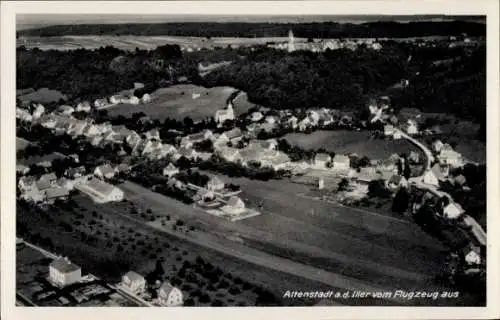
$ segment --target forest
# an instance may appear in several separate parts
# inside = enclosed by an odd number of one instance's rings
[[[486,36],[486,24],[462,21],[426,21],[402,23],[396,22],[384,22],[380,21],[357,24],[328,22],[314,23],[300,23],[291,25],[286,23],[254,23],[232,22],[225,23],[207,22],[201,22],[130,24],[93,24],[71,25],[59,25],[19,31],[16,36],[40,36],[44,37],[72,35],[108,35],[169,36],[204,37],[286,37],[291,27],[296,37],[303,38],[376,38],[389,37],[398,38],[432,36],[446,36],[466,34],[470,36]]]

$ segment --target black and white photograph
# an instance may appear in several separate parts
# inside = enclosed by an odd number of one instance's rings
[[[138,307],[168,310],[196,307],[304,307],[442,307],[488,307],[492,302],[486,293],[499,283],[487,281],[488,247],[489,196],[499,197],[496,189],[488,189],[490,164],[490,144],[488,108],[498,109],[498,102],[487,97],[499,87],[489,86],[488,14],[409,13],[397,14],[382,12],[341,14],[319,10],[314,14],[267,11],[263,1],[260,14],[215,12],[173,13],[168,9],[147,13],[32,12],[15,14],[15,52],[9,62],[15,78],[8,106],[2,100],[2,127],[7,121],[12,129],[3,138],[13,143],[12,154],[2,155],[2,172],[14,176],[14,167],[7,168],[3,156],[15,158],[15,190],[12,184],[12,211],[1,215],[10,215],[12,250],[1,254],[13,264],[13,273],[1,273],[15,284],[15,309],[55,307],[62,311],[77,307]],[[6,108],[13,117],[5,120]]]

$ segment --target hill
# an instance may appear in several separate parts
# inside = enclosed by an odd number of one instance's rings
[[[200,37],[287,37],[290,29],[293,29],[295,36],[302,38],[379,38],[383,37],[398,38],[433,36],[443,36],[458,35],[465,33],[471,36],[486,36],[486,25],[481,23],[462,21],[426,21],[402,23],[398,22],[384,22],[380,21],[357,24],[328,22],[291,24],[285,23],[251,23],[229,22],[224,23],[202,22],[131,24],[91,24],[69,25],[58,25],[34,29],[17,31],[17,36],[38,36],[45,37],[71,35],[125,35],[158,36],[162,35]]]

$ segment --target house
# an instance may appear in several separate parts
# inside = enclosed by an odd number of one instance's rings
[[[164,176],[170,177],[178,173],[179,173],[179,169],[176,167],[171,163],[169,163],[169,165],[164,168],[162,173],[163,173]]]
[[[44,106],[40,104],[36,104],[35,109],[33,112],[32,117],[33,119],[37,119],[41,117],[43,114],[45,110]]]
[[[22,177],[19,179],[18,186],[20,190],[25,191],[29,191],[35,189],[37,189],[38,191],[36,181],[34,177],[29,176],[27,177]]]
[[[439,162],[443,164],[447,164],[453,167],[459,167],[463,166],[464,162],[461,154],[455,151],[452,147],[447,144],[445,144],[441,149],[439,154],[437,158],[438,158]]]
[[[152,100],[150,95],[147,93],[146,93],[142,96],[141,101],[143,103],[148,103],[152,101],[150,100]]]
[[[298,118],[294,116],[292,116],[288,118],[285,123],[288,124],[286,125],[292,128],[292,129],[296,129],[298,126]]]
[[[232,215],[236,215],[240,214],[245,211],[245,205],[244,203],[239,197],[235,196],[231,196],[225,205],[221,207],[221,210],[226,213]]]
[[[71,168],[68,169],[64,172],[64,176],[74,179],[82,177],[86,172],[86,168],[83,166],[79,166],[81,167]]]
[[[206,188],[213,191],[218,191],[224,189],[225,183],[221,180],[218,177],[214,176],[207,182]]]
[[[105,165],[98,166],[94,171],[94,175],[102,179],[103,178],[109,179],[113,178],[115,174],[115,170],[109,164],[105,164]]]
[[[313,125],[317,125],[320,119],[320,117],[317,111],[312,110],[308,112],[308,114],[307,118],[310,119],[311,124]]]
[[[68,105],[64,105],[59,107],[59,112],[64,115],[70,116],[75,110],[74,108]]]
[[[326,153],[317,153],[314,158],[313,163],[314,167],[318,169],[325,169],[328,163],[332,160],[330,155]]]
[[[124,199],[124,194],[122,190],[99,179],[92,179],[84,183],[75,185],[75,188],[86,194],[90,197],[97,203],[102,203],[114,201],[120,201]]]
[[[449,169],[448,166],[442,165],[436,163],[435,165],[431,167],[431,171],[433,171],[434,175],[437,177],[440,182],[444,182],[449,173]]]
[[[66,178],[62,178],[58,180],[57,183],[58,186],[66,189],[69,191],[73,190],[74,188],[74,181]]]
[[[453,181],[454,181],[454,184],[461,186],[462,186],[466,184],[466,179],[464,175],[460,174],[461,175],[456,176]]]
[[[52,172],[50,173],[45,174],[40,177],[39,181],[46,182],[50,185],[55,185],[55,184],[57,180],[57,175],[56,177],[55,173]]]
[[[78,103],[76,109],[77,112],[87,112],[87,113],[91,111],[91,106],[89,102],[88,101],[85,101]]]
[[[443,217],[447,218],[448,219],[455,219],[462,215],[465,211],[458,203],[454,202],[451,202],[443,208]]]
[[[365,184],[367,184],[373,180],[376,180],[380,178],[380,175],[375,171],[377,170],[373,167],[362,167],[359,172],[355,174],[355,177],[358,182]]]
[[[387,136],[392,136],[394,134],[395,130],[394,126],[392,125],[385,125],[384,128],[384,135]]]
[[[275,124],[277,121],[276,117],[272,116],[266,116],[265,118],[265,122],[271,124]]]
[[[130,96],[123,100],[124,103],[127,103],[136,105],[140,103],[142,101],[139,98],[133,95]]]
[[[57,119],[55,117],[51,116],[43,116],[39,119],[39,123],[44,127],[50,129],[54,129],[57,123]],[[17,118],[17,113],[16,116]]]
[[[110,97],[109,101],[113,104],[118,104],[123,102],[128,99],[124,96],[122,95],[114,95]]]
[[[395,130],[393,134],[393,139],[398,140],[402,138],[402,134],[401,131],[397,130]]]
[[[192,99],[194,100],[198,99],[201,95],[200,93],[192,93]]]
[[[98,126],[94,124],[87,124],[87,125],[83,130],[83,135],[87,137],[93,137],[98,135],[101,134],[101,130],[100,130],[99,126]]]
[[[97,109],[105,107],[109,104],[107,98],[103,98],[101,99],[97,99],[94,101],[94,105]]]
[[[408,182],[405,177],[404,177],[400,175],[393,175],[386,183],[387,187],[394,190],[400,188],[400,187],[404,187],[404,188],[408,187]]]
[[[133,271],[129,271],[124,275],[122,276],[121,287],[124,287],[126,290],[131,292],[135,294],[139,294],[145,292],[146,286],[146,282],[145,278],[141,275]]]
[[[26,121],[32,121],[32,115],[27,111],[23,109],[17,108],[16,109],[16,118]]]
[[[420,162],[420,154],[418,152],[412,151],[411,151],[408,157],[409,162],[410,162],[414,164],[419,164]]]
[[[160,287],[158,290],[158,299],[159,303],[163,306],[171,307],[178,306],[182,306],[183,304],[183,295],[181,291],[177,288],[172,286],[169,282],[164,282]]]
[[[19,165],[16,165],[16,173],[21,175],[25,175],[26,174],[30,171],[30,168],[21,164],[17,164]]]
[[[101,136],[96,136],[92,138],[90,142],[91,144],[91,145],[95,146],[99,146],[104,140],[105,139]]]
[[[439,185],[439,179],[436,175],[434,171],[430,170],[427,170],[424,174],[422,178],[422,182],[425,184],[432,185],[438,187]]]
[[[197,154],[196,150],[189,148],[179,148],[178,152],[181,158],[182,157],[186,157],[184,158],[192,159],[196,158]]]
[[[418,127],[416,122],[410,119],[409,119],[407,123],[407,127],[406,130],[409,135],[414,135],[419,133]]]
[[[470,243],[468,245],[464,247],[461,251],[463,259],[464,259],[468,266],[469,265],[480,265],[481,263],[481,256],[480,247],[477,246]]]
[[[298,123],[298,128],[300,131],[304,131],[311,126],[312,126],[312,124],[311,120],[307,117],[303,119]]]
[[[218,151],[217,153],[224,159],[231,162],[235,162],[239,157],[240,152],[239,151],[238,149],[230,147],[225,146],[221,146]]]
[[[250,116],[250,120],[253,122],[257,122],[261,120],[262,120],[263,116],[263,114],[262,113],[257,111],[258,112],[253,112]]]
[[[48,203],[52,203],[57,199],[66,199],[69,195],[69,190],[63,187],[57,186],[56,187],[52,187],[48,188],[45,192],[45,196],[46,200]]]
[[[217,110],[215,114],[214,118],[216,122],[219,126],[223,124],[226,120],[233,120],[236,118],[235,117],[232,104],[230,103],[228,103],[227,107],[224,109]]]
[[[63,287],[75,283],[79,282],[81,279],[81,268],[75,264],[71,263],[67,258],[58,258],[51,262],[49,266],[49,280],[53,283],[61,287]]]
[[[82,135],[87,125],[88,124],[84,121],[77,121],[73,123],[72,123],[69,128],[67,133],[73,135],[77,136]]]
[[[237,142],[243,138],[243,132],[238,128],[234,128],[234,129],[224,132],[223,135],[225,135],[229,141],[234,142],[232,143]]]
[[[153,129],[145,133],[145,135],[146,139],[151,140],[156,140],[160,141],[160,134],[158,130],[157,129]]]
[[[334,169],[339,169],[348,170],[350,166],[350,160],[348,156],[339,154],[336,154],[332,160]]]
[[[215,199],[215,195],[213,192],[213,191],[202,188],[199,188],[197,192],[193,198],[196,201],[212,201]]]
[[[275,150],[278,144],[276,140],[277,139],[269,139],[264,141],[263,142],[262,140],[260,144],[263,149],[271,150]]]

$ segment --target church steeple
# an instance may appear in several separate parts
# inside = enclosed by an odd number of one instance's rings
[[[295,50],[294,39],[294,35],[292,30],[290,28],[289,33],[288,47],[288,51],[291,52]]]

